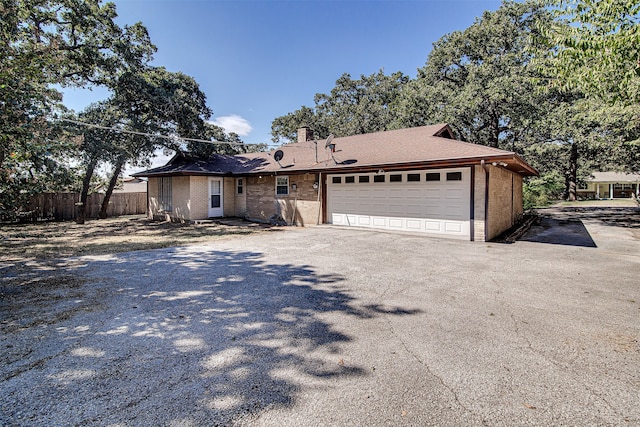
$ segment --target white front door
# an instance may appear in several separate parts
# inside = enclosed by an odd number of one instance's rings
[[[209,202],[208,217],[223,217],[223,178],[209,178]]]

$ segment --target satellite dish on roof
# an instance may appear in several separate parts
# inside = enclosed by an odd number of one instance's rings
[[[274,159],[278,162],[283,159],[284,154],[282,150],[277,150],[274,154]]]
[[[325,144],[325,148],[329,148],[334,138],[334,135],[332,134],[330,134],[327,139]]]

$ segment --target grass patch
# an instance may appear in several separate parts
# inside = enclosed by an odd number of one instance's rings
[[[251,223],[243,223],[239,225],[226,225],[214,222],[203,224],[186,224],[150,221],[144,216],[137,215],[97,220],[90,220],[81,226],[72,221],[0,225],[0,261],[23,261],[29,259],[46,259],[61,258],[80,255],[94,255],[197,244],[217,239],[276,230],[277,228]]]
[[[633,199],[605,199],[601,200],[595,200],[573,201],[561,201],[557,202],[554,206],[563,207],[638,207],[637,201]]]

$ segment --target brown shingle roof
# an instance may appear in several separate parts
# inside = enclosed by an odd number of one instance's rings
[[[458,141],[447,137],[449,129],[446,123],[428,126],[418,127],[336,138],[332,142],[335,146],[335,153],[325,147],[326,140],[304,142],[288,144],[279,148],[284,156],[278,163],[274,158],[275,150],[264,153],[254,153],[232,156],[217,155],[207,160],[190,160],[173,161],[163,167],[136,174],[138,176],[146,176],[176,174],[221,174],[238,175],[258,173],[275,173],[311,171],[316,172],[342,171],[351,169],[410,168],[479,164],[482,159],[488,162],[503,162],[510,169],[525,175],[534,175],[538,173],[515,153],[490,147]]]

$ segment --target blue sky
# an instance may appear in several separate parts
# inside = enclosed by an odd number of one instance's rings
[[[303,105],[312,106],[315,93],[329,93],[342,73],[349,73],[353,78],[374,73],[381,69],[387,74],[400,71],[414,78],[418,68],[423,66],[434,42],[447,33],[467,28],[484,10],[496,10],[502,2],[496,0],[300,0],[294,1],[258,0],[115,0],[120,25],[141,22],[148,28],[152,42],[159,48],[152,64],[193,76],[207,96],[208,104],[214,112],[213,121],[231,131],[237,132],[246,143],[270,143],[271,122],[277,117],[298,109]],[[107,97],[108,93],[102,90],[65,92],[64,103],[78,112],[90,103]]]

